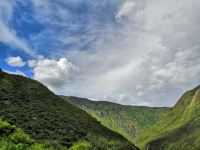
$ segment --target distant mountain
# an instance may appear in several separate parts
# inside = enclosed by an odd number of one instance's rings
[[[118,150],[133,150],[137,149],[136,147],[119,134],[110,130],[102,125],[94,118],[89,115],[84,111],[78,108],[67,102],[53,93],[46,87],[40,83],[34,80],[20,76],[8,74],[0,70],[0,115],[1,119],[4,123],[0,123],[0,137],[4,137],[4,139],[0,138],[0,143],[8,139],[8,142],[13,142],[9,135],[6,136],[3,131],[4,124],[15,125],[26,134],[37,143],[43,143],[46,145],[53,147],[57,150],[64,147],[68,147],[75,146],[74,150],[76,150],[79,145],[88,149],[99,149],[105,150],[109,149]],[[20,138],[21,134],[15,135]],[[14,143],[21,143],[18,141],[14,141]]]
[[[169,113],[165,116],[151,129],[147,133],[143,138],[139,139],[138,143],[142,149],[155,150],[199,150],[200,148],[200,86],[199,86],[187,92],[181,97],[177,103]]]
[[[132,142],[139,138],[143,135],[162,117],[169,111],[169,108],[155,108],[140,106],[129,106],[103,101],[93,101],[86,99],[82,98],[72,97],[61,96],[62,98],[84,110],[90,114],[99,121],[105,126],[112,130],[117,132],[121,134]]]

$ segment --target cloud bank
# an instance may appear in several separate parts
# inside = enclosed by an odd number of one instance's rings
[[[52,1],[32,0],[31,5],[30,12],[25,12],[31,14],[38,24],[42,24],[42,28],[33,34],[27,39],[19,38],[14,29],[8,25],[6,20],[0,19],[1,32],[8,36],[5,38],[0,34],[0,41],[9,45],[18,47],[30,53],[30,43],[38,53],[45,56],[37,59],[33,58],[28,64],[33,73],[33,78],[37,79],[52,89],[58,94],[71,95],[90,98],[98,100],[106,100],[119,103],[137,105],[160,106],[170,106],[174,105],[183,92],[200,84],[200,34],[199,27],[200,1],[198,0],[163,0],[104,0],[100,1],[82,0],[75,1],[73,0],[60,0]],[[12,10],[11,5],[6,5],[5,10],[6,14],[12,14]],[[23,0],[23,4],[30,3]]]
[[[103,34],[93,43],[95,51],[78,52],[80,51],[67,52],[67,54],[72,60],[80,65],[83,73],[81,77],[79,76],[74,84],[79,84],[79,88],[82,92],[78,94],[88,97],[96,97],[96,99],[103,99],[103,95],[107,95],[112,101],[129,104],[146,104],[156,106],[172,106],[183,92],[198,85],[200,82],[199,74],[200,76],[200,42],[199,44],[200,33],[198,28],[200,9],[200,2],[197,0],[188,1],[188,0],[174,2],[173,0],[166,1],[160,0],[146,0],[138,1],[128,0],[121,5],[115,16],[116,22],[122,26],[119,28],[109,24],[106,29],[102,29]],[[125,99],[122,101],[121,95],[125,95],[131,97]],[[70,92],[72,90],[67,87],[66,91]],[[76,92],[72,92],[73,94],[77,94]]]

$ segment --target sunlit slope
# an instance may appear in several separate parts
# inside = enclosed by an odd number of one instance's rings
[[[149,131],[147,135],[140,139],[139,140],[139,146],[144,149],[153,150],[184,150],[198,150],[200,147],[200,87],[198,87],[185,93],[180,99],[171,111],[164,117]]]
[[[133,142],[135,140],[145,133],[148,130],[164,115],[168,112],[169,108],[154,108],[148,107],[134,106],[130,106],[122,105],[114,103],[102,101],[96,102],[98,101],[93,101],[86,99],[74,97],[68,97],[62,96],[62,98],[63,98],[69,102],[85,110],[95,118],[101,122],[102,124],[110,129],[119,133],[126,137],[128,139]]]
[[[31,79],[16,75],[11,75],[0,71],[0,114],[6,122],[16,125],[20,128],[33,139],[37,142],[42,143],[47,143],[52,146],[59,150],[61,146],[70,147],[75,143],[83,140],[89,143],[91,148],[102,149],[136,149],[134,145],[129,142],[122,136],[108,129],[100,124],[97,120],[93,118],[84,111],[78,108],[67,102],[50,91],[45,86],[38,82]]]
[[[0,119],[0,150],[51,150],[49,149],[54,150],[53,147],[50,147],[46,145],[42,144],[40,144],[34,141],[29,135],[25,134],[22,130],[18,128],[14,125],[12,125],[7,122]]]

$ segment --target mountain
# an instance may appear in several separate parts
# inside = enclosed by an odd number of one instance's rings
[[[46,87],[37,81],[17,75],[13,75],[0,71],[0,114],[1,120],[13,126],[17,126],[21,130],[37,143],[43,143],[48,146],[54,147],[56,149],[60,149],[66,147],[68,148],[72,146],[77,147],[80,145],[88,148],[86,149],[112,149],[117,150],[122,149],[133,150],[137,149],[135,146],[118,133],[114,132],[103,126],[95,119],[82,110],[67,102],[58,96],[53,93]],[[2,130],[0,125],[0,135]],[[9,139],[7,136],[5,139]]]
[[[140,106],[130,106],[122,105],[114,103],[102,101],[93,101],[86,99],[82,98],[72,97],[61,96],[62,98],[84,110],[90,114],[99,121],[105,126],[112,130],[121,134],[128,139],[133,142],[144,134],[162,117],[169,111],[169,108],[155,108]]]
[[[147,133],[143,138],[139,139],[138,145],[143,149],[154,150],[199,150],[200,146],[200,86],[197,87],[185,93],[179,100],[166,116],[165,116],[151,129]]]
[[[3,150],[37,150],[44,150],[44,145],[38,143],[33,140],[30,136],[25,133],[20,129],[15,126],[10,124],[7,122],[0,119],[0,149]]]

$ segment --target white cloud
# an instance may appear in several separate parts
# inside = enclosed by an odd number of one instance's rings
[[[116,15],[116,19],[119,21],[121,21],[123,17],[127,17],[126,16],[130,17],[132,16],[128,14],[132,13],[136,13],[138,8],[138,5],[136,0],[127,0],[121,7]]]
[[[66,76],[68,82],[64,84],[62,94],[73,95],[85,97],[91,97],[95,99],[111,99],[111,101],[122,102],[123,95],[127,95],[126,103],[138,105],[167,106],[172,106],[184,91],[194,87],[200,83],[200,65],[199,54],[200,45],[199,41],[200,37],[199,24],[200,4],[200,0],[180,0],[176,1],[172,0],[131,0],[121,1],[123,4],[119,8],[118,12],[113,12],[114,19],[116,19],[117,24],[103,22],[102,28],[98,28],[99,24],[98,20],[92,19],[88,26],[86,34],[82,37],[85,41],[78,37],[72,37],[64,31],[72,30],[74,34],[79,26],[67,27],[70,19],[69,12],[57,2],[33,0],[38,17],[44,22],[56,24],[60,27],[66,27],[67,29],[60,32],[56,37],[60,42],[68,45],[74,42],[78,45],[84,43],[93,45],[84,51],[75,50],[57,51],[52,52],[51,56],[56,54],[56,57],[68,57],[80,69],[78,74],[73,74],[73,79],[70,79]],[[29,62],[30,66],[34,67],[34,72],[38,73],[41,69],[35,70],[38,66],[38,60]],[[58,68],[55,59],[53,68]],[[54,13],[55,8],[61,10]],[[60,18],[64,13],[64,17]],[[58,83],[62,83],[59,79]],[[52,85],[57,83],[50,83]],[[85,29],[85,23],[83,28]]]
[[[0,42],[1,42],[8,45],[13,48],[21,50],[33,56],[35,55],[33,51],[29,45],[25,40],[26,39],[21,38],[16,34],[15,30],[9,27],[9,21],[12,19],[13,15],[13,11],[16,6],[15,3],[15,1],[9,0],[5,1],[2,1],[0,4],[0,11],[1,9],[0,18]]]
[[[29,46],[27,42],[23,39],[17,36],[14,30],[9,28],[9,27],[2,22],[0,20],[0,41],[3,43],[7,44],[11,47],[16,48],[20,50],[22,50],[28,54],[32,55],[33,56],[35,55],[33,51]]]
[[[130,98],[125,94],[120,94],[119,97],[118,101],[119,99],[120,103],[122,101],[124,101]]]
[[[30,60],[27,62],[29,67],[32,68],[36,67],[37,65],[37,61],[35,60]]]
[[[0,3],[0,8],[1,12],[0,16],[1,20],[7,21],[8,20],[12,18],[13,10],[13,8],[15,4],[15,2],[11,0],[6,0],[8,1],[4,1]]]
[[[200,58],[200,45],[199,40],[200,36],[199,27],[200,22],[199,18],[200,8],[200,0],[184,0],[175,2],[172,0],[147,0],[135,1],[127,0],[120,8],[116,14],[116,18],[121,26],[121,28],[117,28],[108,25],[103,35],[96,42],[95,51],[88,51],[84,52],[74,51],[66,54],[79,65],[82,73],[81,75],[77,76],[76,82],[73,82],[71,88],[67,87],[65,90],[75,94],[86,97],[95,97],[96,99],[100,99],[105,95],[112,98],[116,101],[119,93],[126,93],[134,98],[130,104],[139,104],[134,99],[138,99],[141,104],[147,104],[157,106],[172,106],[184,91],[194,87],[200,83]],[[75,87],[81,93],[71,90]]]
[[[70,17],[69,14],[70,12],[57,1],[52,1],[48,0],[44,1],[38,0],[32,0],[33,5],[37,16],[39,19],[39,21],[51,24],[58,25],[58,24],[61,25],[67,26],[66,21],[68,21],[69,17]],[[63,2],[61,3],[65,4],[65,2]]]
[[[8,57],[6,60],[7,64],[11,66],[19,67],[23,67],[26,63],[23,61],[21,57],[17,56],[18,57]]]
[[[6,70],[4,71],[10,74],[20,75],[26,77],[28,76],[23,72],[18,70],[16,71],[10,71]]]
[[[153,107],[152,103],[147,101],[138,101],[138,102],[134,104],[137,106],[148,106]]]
[[[137,96],[140,96],[138,97],[143,96],[145,95],[145,92],[143,91],[139,91],[138,93],[137,91]]]
[[[67,60],[69,59],[63,58],[59,59],[58,61],[54,59],[49,59],[40,57],[36,60],[32,60],[28,61],[28,65],[33,69],[34,77],[33,75],[34,79],[35,79],[43,83],[49,87],[51,89],[55,91],[62,87],[63,85],[67,83],[68,78],[70,78],[70,74],[77,69],[72,63]]]

